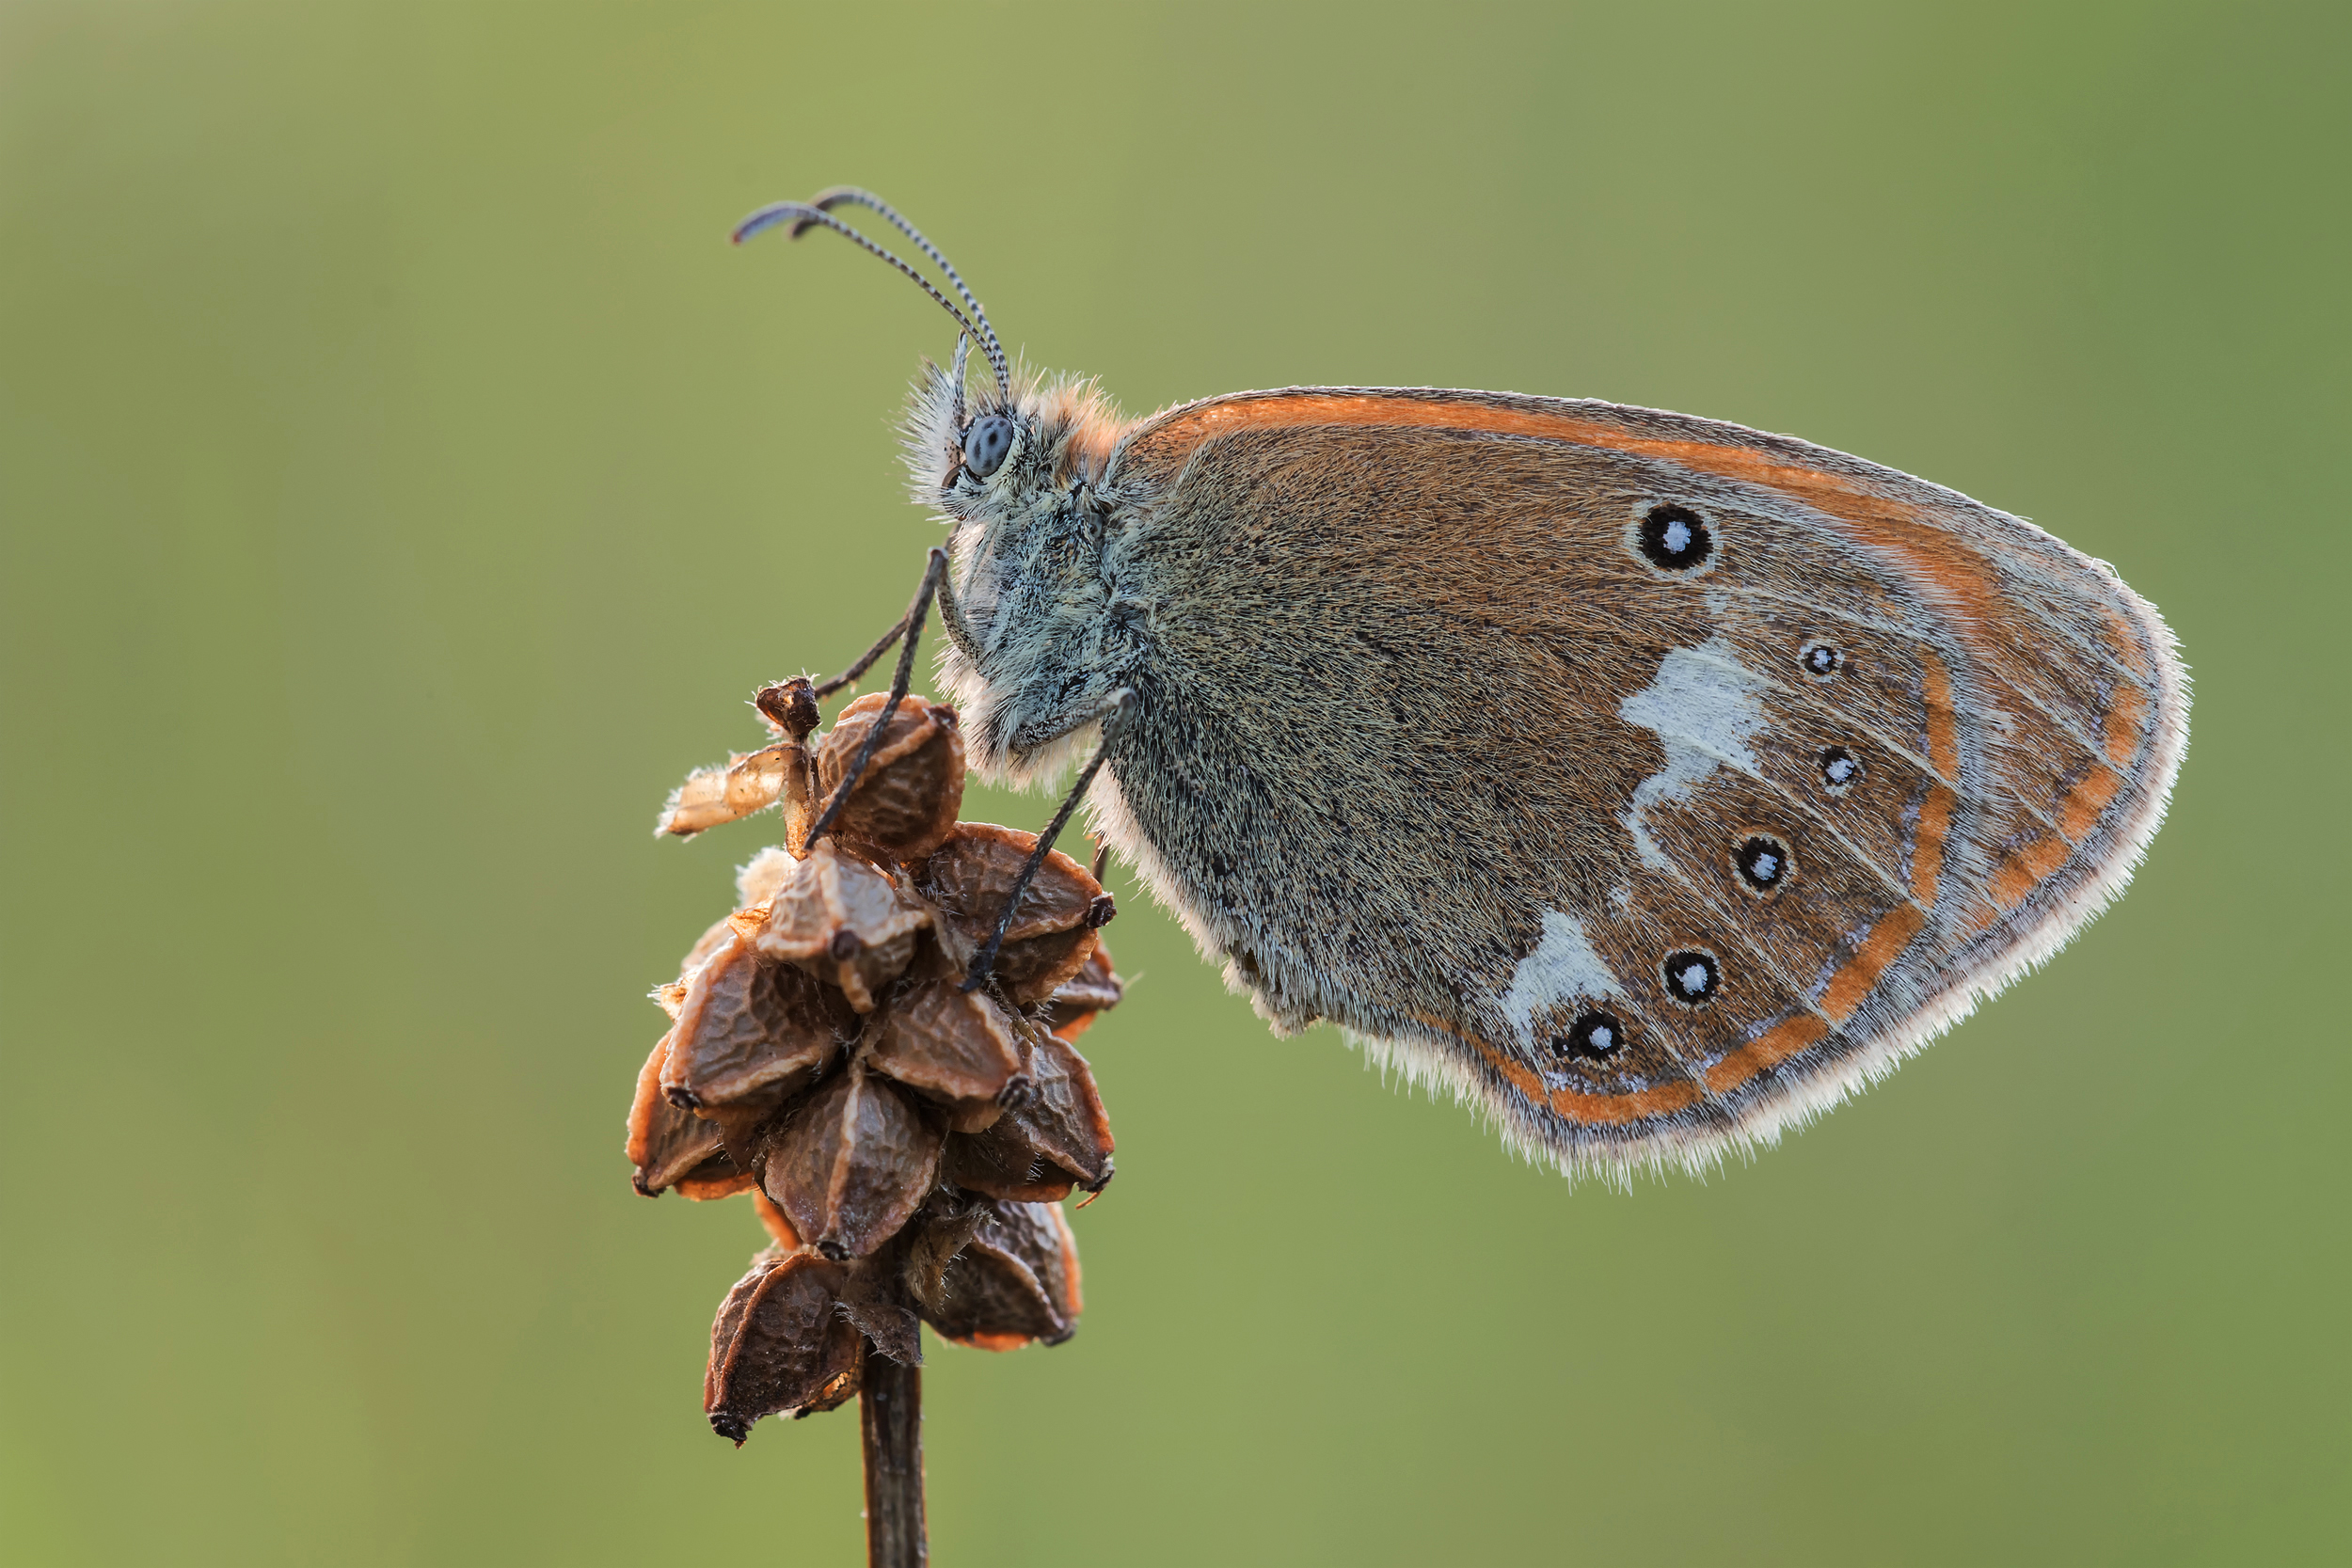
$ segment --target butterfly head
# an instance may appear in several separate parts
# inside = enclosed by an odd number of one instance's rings
[[[816,228],[834,232],[898,269],[955,321],[961,331],[950,367],[929,366],[916,386],[902,429],[915,499],[950,525],[949,645],[943,673],[964,720],[972,761],[985,773],[1009,775],[1052,767],[1073,734],[1112,694],[1135,633],[1114,617],[1105,568],[1117,549],[1118,499],[1104,490],[1110,458],[1125,422],[1090,382],[1016,374],[977,295],[941,251],[898,212],[870,192],[844,186],[823,192],[808,202],[782,202],[754,212],[735,231],[738,242],[772,228],[795,238]],[[845,205],[868,210],[903,234],[946,281],[946,288],[833,214]],[[986,359],[989,376],[968,376],[975,349]]]
[[[819,228],[837,233],[904,274],[961,327],[951,370],[930,366],[916,389],[904,429],[918,504],[940,507],[955,524],[1019,519],[1101,473],[1120,421],[1091,386],[1065,379],[1046,382],[1030,375],[1017,381],[1009,359],[977,297],[943,253],[905,218],[871,192],[845,185],[824,191],[808,202],[781,202],[755,211],[733,232],[737,243],[774,228],[794,238]],[[842,206],[868,209],[903,233],[946,279],[954,298],[916,268],[833,214]],[[976,394],[967,395],[967,369],[976,344],[993,374]]]
[[[968,525],[986,534],[993,524],[1011,524],[1069,506],[1076,493],[1099,483],[1124,420],[1094,384],[1072,378],[1016,374],[1006,388],[970,388],[966,374],[971,341],[964,338],[950,366],[927,365],[914,390],[902,427],[912,492],[918,504],[935,510],[960,530]]]

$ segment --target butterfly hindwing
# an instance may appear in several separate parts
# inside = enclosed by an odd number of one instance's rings
[[[1570,1167],[1703,1158],[1836,1100],[2058,942],[2116,890],[2160,816],[2185,723],[2185,689],[2160,621],[2105,569],[2015,518],[1859,460],[1729,426],[1603,404],[1479,394],[1312,389],[1214,400],[1143,421],[1119,444],[1106,479],[1126,531],[1112,550],[1150,608],[1135,720],[1114,733],[1105,826],[1278,1024],[1329,1018],[1401,1062],[1480,1099],[1518,1138]]]

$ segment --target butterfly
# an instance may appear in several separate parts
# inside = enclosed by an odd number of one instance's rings
[[[2167,625],[2110,569],[2023,520],[1922,480],[1804,441],[1690,416],[1587,400],[1430,388],[1307,387],[1215,396],[1131,420],[1089,383],[1015,374],[976,295],[935,246],[878,197],[848,187],[755,212],[739,230],[833,229],[914,277],[962,328],[951,366],[927,365],[902,426],[914,499],[951,530],[907,615],[850,674],[903,638],[893,702],[905,691],[926,607],[935,599],[947,635],[942,668],[980,776],[1029,783],[1094,751],[1037,856],[1087,792],[1093,825],[1279,1034],[1329,1020],[1375,1061],[1482,1107],[1513,1145],[1573,1176],[1706,1165],[1821,1112],[1884,1073],[2058,947],[2122,890],[2162,819],[2186,740],[2188,684]],[[958,296],[832,214],[864,206],[906,234]],[[993,375],[970,385],[975,343]]]

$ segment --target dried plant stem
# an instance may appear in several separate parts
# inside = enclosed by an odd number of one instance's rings
[[[922,1568],[928,1561],[921,1442],[921,1375],[918,1368],[904,1366],[868,1344],[865,1348],[864,1382],[860,1398],[869,1568]]]

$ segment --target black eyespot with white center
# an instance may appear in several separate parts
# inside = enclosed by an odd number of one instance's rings
[[[1843,795],[1864,776],[1864,767],[1860,758],[1846,747],[1832,746],[1821,750],[1818,758],[1820,776],[1824,789],[1832,795]]]
[[[962,449],[964,468],[975,478],[984,480],[993,474],[1002,464],[1013,445],[1015,431],[1012,420],[1001,414],[992,414],[975,420],[964,435]]]
[[[1800,651],[1799,661],[1804,673],[1816,681],[1825,681],[1836,675],[1846,663],[1846,653],[1835,644],[1820,641],[1806,642]]]
[[[1678,504],[1669,503],[1653,507],[1643,516],[1636,532],[1636,546],[1652,566],[1665,572],[1691,573],[1705,565],[1713,552],[1712,531],[1695,511]]]
[[[1793,877],[1797,866],[1787,843],[1771,834],[1754,833],[1741,838],[1733,853],[1733,866],[1741,884],[1751,894],[1760,897],[1774,896]]]
[[[1677,950],[1667,955],[1661,967],[1661,976],[1669,997],[1678,1004],[1695,1007],[1711,1000],[1721,987],[1720,964],[1712,954],[1700,950]]]
[[[1627,1037],[1625,1027],[1618,1018],[1604,1009],[1586,1009],[1576,1018],[1566,1034],[1553,1037],[1549,1043],[1555,1053],[1566,1059],[1603,1062],[1614,1058],[1624,1050]]]

